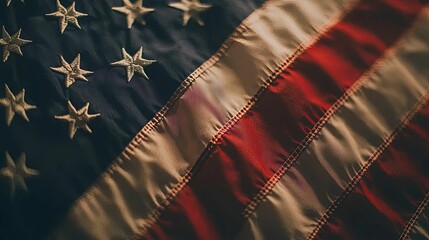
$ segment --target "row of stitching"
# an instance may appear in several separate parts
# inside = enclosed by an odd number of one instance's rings
[[[197,161],[194,167],[188,170],[187,174],[174,186],[160,206],[151,213],[148,218],[153,220],[141,227],[141,232],[130,238],[133,239],[138,239],[146,234],[146,232],[157,220],[162,211],[175,199],[180,190],[184,188],[191,179],[194,174],[195,174],[194,170],[196,166],[210,156],[215,148],[218,142],[224,133],[228,132],[229,129],[237,123],[246,112],[256,103],[260,96],[269,86],[281,72],[295,60],[305,49],[300,45],[295,52],[278,66],[277,66],[275,71],[268,78],[258,91],[237,114],[226,123],[209,142],[205,150]]]
[[[220,61],[230,47],[236,42],[235,39],[241,36],[248,30],[251,25],[251,19],[256,16],[267,7],[270,2],[277,1],[275,0],[266,0],[261,7],[257,9],[242,22],[224,42],[215,54],[214,54],[184,80],[166,104],[155,115],[136,135],[123,151],[111,164],[100,177],[80,198],[75,201],[75,205],[76,205],[83,201],[98,188],[97,184],[100,180],[110,178],[112,174],[116,172],[123,162],[130,159],[129,155],[131,155],[135,149],[143,139],[143,138],[156,129],[156,128],[165,118],[166,113],[172,108],[177,101],[192,85],[200,75],[204,73]]]
[[[170,192],[158,208],[154,209],[147,219],[150,219],[145,224],[140,227],[140,231],[135,235],[128,239],[139,239],[145,235],[150,227],[154,225],[162,212],[176,197],[182,188],[183,189],[192,178],[199,163],[203,162],[213,154],[213,151],[219,142],[222,136],[230,130],[258,101],[260,97],[286,68],[300,55],[308,48],[318,41],[322,35],[326,32],[359,2],[356,1],[346,6],[344,13],[340,14],[329,24],[310,40],[307,46],[299,45],[297,49],[279,65],[277,66],[275,70],[264,83],[257,92],[237,114],[233,117],[212,137],[205,150],[197,161],[194,167],[190,169],[187,173]]]
[[[422,110],[427,103],[429,99],[429,89],[405,116],[391,134],[384,139],[383,142],[369,158],[366,163],[357,173],[351,180],[345,189],[334,201],[331,205],[325,212],[319,220],[312,231],[307,238],[307,240],[311,240],[315,238],[317,234],[321,229],[327,222],[330,217],[335,211],[338,207],[347,197],[351,192],[353,192],[357,184],[361,179],[363,175],[367,172],[372,165],[380,156],[384,151],[393,141],[399,132],[406,127],[411,120],[418,112]]]
[[[281,64],[275,70],[258,90],[257,92],[238,113],[227,122],[213,137],[208,144],[204,152],[199,159],[198,162],[211,156],[213,151],[219,142],[223,135],[227,133],[250,109],[254,106],[261,96],[265,91],[275,80],[299,55],[303,53],[308,46],[306,47],[299,45],[297,49]]]
[[[234,31],[225,41],[214,55],[213,55],[205,62],[185,79],[169,100],[153,118],[153,119],[146,124],[142,130],[138,135],[139,137],[135,138],[130,144],[137,145],[141,140],[144,136],[144,133],[148,133],[156,129],[157,125],[164,119],[166,114],[174,105],[177,101],[189,88],[196,80],[199,77],[209,69],[219,62],[229,48],[236,42],[235,39],[243,35],[249,28],[252,24],[250,22],[253,17],[258,15],[260,12],[265,10],[270,2],[272,2],[275,0],[266,0],[262,6],[256,10],[239,25]]]
[[[411,232],[412,228],[414,228],[416,224],[418,219],[423,213],[423,212],[429,204],[429,192],[428,192],[425,197],[411,217],[404,229],[399,239],[401,240],[405,240],[408,239]]]
[[[150,228],[152,226],[157,222],[159,217],[164,209],[168,206],[171,201],[173,201],[182,188],[187,185],[187,183],[191,180],[192,176],[192,174],[189,170],[186,175],[182,178],[180,182],[174,186],[174,187],[169,193],[161,204],[148,215],[147,220],[147,221],[142,224],[138,229],[140,229],[134,235],[127,238],[127,239],[132,240],[136,240],[142,238],[147,232]]]
[[[254,212],[261,201],[265,199],[277,183],[283,176],[297,161],[302,152],[307,148],[328,121],[340,107],[344,105],[350,97],[352,97],[358,90],[362,88],[377,68],[383,64],[389,54],[393,54],[406,36],[410,34],[411,30],[415,27],[412,27],[403,34],[403,36],[396,41],[389,50],[384,53],[382,57],[377,60],[366,73],[345,92],[325,113],[313,127],[303,140],[292,153],[284,162],[282,166],[278,170],[266,183],[259,193],[251,201],[243,212],[243,214],[247,219]]]

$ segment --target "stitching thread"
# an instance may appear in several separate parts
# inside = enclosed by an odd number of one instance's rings
[[[206,158],[210,156],[212,152],[223,135],[227,132],[238,122],[257,101],[263,93],[271,84],[281,72],[295,60],[297,56],[305,50],[300,44],[297,49],[294,53],[281,64],[277,68],[269,77],[267,81],[260,87],[258,91],[237,114],[226,123],[210,141],[207,146],[205,150],[199,159],[201,161]],[[151,224],[144,224],[146,229],[142,229],[143,233],[137,234],[129,239],[138,239],[146,234],[147,228],[156,223],[156,221],[163,209],[170,204],[171,200],[173,200],[184,186],[186,186],[194,174],[192,170],[195,168],[191,168],[180,181],[179,183],[174,186],[174,187],[167,196],[165,200],[161,203],[159,207],[154,210],[148,217],[154,220]]]
[[[196,80],[200,76],[208,70],[218,62],[219,62],[226,52],[235,42],[235,38],[237,38],[244,34],[249,28],[248,23],[253,20],[254,16],[256,16],[267,7],[269,3],[276,1],[277,0],[266,0],[261,7],[257,9],[242,22],[230,35],[224,42],[215,54],[214,54],[183,81],[179,87],[173,94],[169,100],[155,115],[136,135],[126,147],[123,151],[111,164],[99,178],[80,198],[76,200],[76,205],[83,201],[98,188],[98,183],[104,179],[110,178],[124,162],[130,159],[129,155],[131,155],[133,151],[146,135],[147,137],[150,132],[157,130],[156,129],[165,118],[166,113],[172,108],[177,101],[189,88]]]
[[[308,46],[299,45],[297,49],[287,58],[281,63],[258,90],[257,92],[237,114],[233,117],[218,131],[216,135],[212,137],[205,150],[197,162],[201,161],[210,156],[212,152],[223,135],[227,132],[251,109],[259,99],[260,97],[271,84],[276,80],[277,76],[283,72],[296,58],[308,48],[318,41],[322,35],[326,32],[355,6],[360,1],[353,1],[345,7],[344,12],[333,18],[332,22],[319,31],[319,33],[310,40]],[[149,228],[155,224],[163,210],[171,203],[183,187],[189,182],[193,175],[192,168],[187,173],[167,196],[165,200],[155,209],[149,214],[147,222],[142,224],[138,233],[127,239],[139,239],[145,236]]]
[[[276,173],[270,178],[258,194],[251,201],[243,212],[243,214],[247,219],[254,212],[261,201],[269,194],[276,184],[297,161],[302,152],[303,152],[314,139],[323,127],[338,109],[361,88],[362,88],[379,66],[385,62],[387,56],[396,52],[398,47],[410,33],[414,29],[414,25],[406,31],[403,34],[388,50],[386,50],[382,57],[377,60],[366,73],[363,74],[360,79],[353,84],[325,113],[314,126],[303,140],[286,160]]]
[[[330,217],[342,202],[344,200],[345,200],[350,193],[353,192],[355,187],[362,177],[368,170],[373,163],[378,159],[383,152],[393,141],[399,132],[405,127],[406,127],[411,120],[425,105],[429,99],[429,89],[405,116],[399,124],[390,135],[386,137],[381,145],[377,149],[370,157],[365,164],[357,173],[352,179],[349,183],[345,189],[335,200],[331,206],[330,206],[319,220],[313,230],[307,238],[307,240],[313,240],[317,234],[321,229],[327,222]]]
[[[423,201],[420,204],[417,209],[414,213],[404,229],[400,237],[400,240],[406,240],[409,236],[411,232],[411,230],[416,224],[418,219],[423,213],[423,212],[429,204],[429,192],[428,192],[425,197]]]

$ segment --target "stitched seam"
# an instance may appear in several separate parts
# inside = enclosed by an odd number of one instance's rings
[[[181,84],[178,89],[176,89],[172,96],[169,100],[153,118],[143,128],[137,135],[130,143],[135,148],[141,141],[144,136],[152,131],[156,130],[157,125],[164,120],[166,114],[189,88],[196,80],[198,78],[209,69],[219,62],[226,52],[236,41],[235,39],[239,37],[249,30],[248,22],[255,16],[266,8],[268,4],[276,0],[266,0],[261,7],[257,9],[243,21],[225,41],[215,54],[213,55],[205,62],[186,78]]]
[[[429,192],[428,192],[425,197],[424,199],[418,207],[416,211],[414,213],[404,229],[403,232],[400,237],[400,240],[404,240],[408,239],[409,236],[413,227],[416,225],[418,218],[422,215],[424,210],[425,210],[429,203]]]
[[[275,71],[271,74],[266,82],[259,88],[257,92],[238,113],[227,122],[217,133],[210,141],[207,146],[206,149],[201,156],[198,161],[201,161],[206,158],[210,156],[212,152],[223,135],[227,132],[248,112],[257,101],[263,93],[271,84],[281,72],[295,60],[305,49],[300,44],[297,49],[294,53],[281,64],[277,67]],[[183,187],[185,187],[192,177],[194,173],[192,172],[193,168],[191,168],[187,173],[168,195],[165,200],[161,203],[159,207],[152,212],[148,217],[155,220],[150,224],[143,224],[147,226],[144,230],[143,229],[141,234],[137,234],[129,239],[138,239],[144,236],[151,225],[155,224],[157,219],[162,211],[166,207],[170,204],[171,200],[174,200],[177,195]]]
[[[198,161],[201,161],[210,156],[217,145],[222,136],[226,133],[250,110],[256,103],[264,92],[289,65],[307,49],[313,45],[334,25],[350,11],[361,1],[353,1],[344,8],[344,12],[333,18],[332,22],[324,27],[317,35],[312,38],[306,46],[300,44],[294,52],[281,63],[258,90],[257,92],[237,114],[233,117],[218,131],[216,135],[212,137],[205,150]],[[127,239],[139,239],[145,236],[150,227],[154,225],[162,212],[175,198],[182,188],[185,187],[192,177],[193,175],[192,168],[187,173],[168,195],[164,201],[155,209],[152,212],[148,217],[148,221],[140,226],[140,231],[133,236],[132,236]]]
[[[413,117],[420,111],[421,111],[429,99],[429,91],[427,91],[406,115],[399,124],[393,131],[390,135],[385,138],[383,142],[371,156],[366,163],[357,173],[351,180],[348,185],[342,193],[335,199],[334,203],[330,206],[319,220],[313,230],[307,238],[307,240],[313,240],[317,234],[321,229],[327,222],[330,217],[342,202],[342,201],[346,199],[349,194],[354,191],[354,189],[363,176],[368,170],[373,163],[378,159],[383,152],[393,141],[397,135],[402,129],[406,127]]]
[[[126,147],[120,155],[115,159],[94,184],[92,184],[86,192],[78,199],[74,202],[78,205],[80,201],[85,201],[89,194],[96,191],[98,187],[98,183],[100,180],[110,178],[113,173],[117,172],[117,170],[123,163],[125,161],[130,159],[129,155],[130,155],[142,140],[143,138],[156,129],[156,128],[165,118],[166,113],[172,108],[177,101],[189,88],[196,80],[200,76],[220,61],[226,52],[236,41],[235,39],[244,34],[252,24],[247,25],[251,20],[261,12],[266,9],[269,3],[276,1],[277,0],[266,0],[263,5],[250,14],[228,37],[215,54],[214,54],[205,62],[186,78],[176,90],[166,104],[155,115],[136,135]]]
[[[299,157],[305,149],[306,149],[337,110],[346,103],[348,99],[352,97],[356,92],[363,88],[365,84],[376,70],[380,66],[387,60],[386,58],[397,51],[400,44],[404,44],[406,36],[410,34],[418,21],[416,21],[413,26],[406,30],[398,40],[387,50],[385,52],[370,68],[367,72],[366,72],[344,93],[342,97],[337,100],[325,113],[318,121],[302,141],[295,149],[273,176],[269,179],[263,187],[247,206],[243,212],[244,218],[249,218],[251,214],[255,211],[260,202],[265,199],[277,183],[290,168],[297,162]]]

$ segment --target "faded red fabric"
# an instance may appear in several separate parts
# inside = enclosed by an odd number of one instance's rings
[[[429,190],[429,149],[427,145],[429,141],[429,106],[426,106],[421,112],[417,114],[407,128],[400,132],[394,141],[371,167],[359,182],[353,192],[340,204],[338,208],[318,234],[316,239],[398,239],[407,223],[422,201]]]
[[[199,159],[193,171],[194,175],[188,185],[184,187],[177,197],[162,213],[157,223],[152,226],[145,238],[152,239],[232,239],[240,229],[244,221],[242,213],[246,206],[298,146],[316,123],[336,100],[341,97],[346,90],[365,73],[378,58],[409,28],[425,1],[411,0],[406,2],[399,0],[386,0],[382,1],[364,0],[328,32],[314,45],[308,49],[287,69],[280,75],[261,97],[255,106],[228,132],[224,135],[212,152]]]

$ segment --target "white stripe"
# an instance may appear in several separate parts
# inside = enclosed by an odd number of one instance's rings
[[[91,188],[88,193],[73,206],[55,234],[55,239],[121,239],[134,234],[147,223],[149,214],[164,201],[167,195],[193,165],[211,139],[225,123],[239,112],[267,79],[283,62],[301,47],[309,44],[328,26],[337,21],[343,10],[357,0],[326,0],[322,1],[306,0],[273,0],[266,3],[264,7],[252,14],[245,22],[247,29],[241,36],[232,36],[232,44],[218,62],[199,76],[183,96],[179,99],[154,131],[144,133],[142,141],[132,143],[131,147],[127,148],[123,158],[117,160],[121,163],[113,166],[106,175]],[[98,223],[94,227],[93,222]]]
[[[426,65],[429,61],[429,14],[426,13],[419,24],[400,44],[394,53],[389,54],[370,76],[366,83],[331,117],[319,134],[302,154],[295,165],[290,169],[276,185],[272,191],[249,218],[237,239],[274,239],[279,236],[283,239],[305,239],[313,230],[317,222],[333,202],[383,141],[397,127],[401,120],[423,95],[429,87],[429,69]]]
[[[408,239],[415,240],[425,240],[429,239],[429,208],[426,208],[426,211],[421,215],[420,215],[416,224],[413,228],[410,234]]]
[[[429,239],[429,214],[429,193],[427,193],[425,197],[418,207],[405,227],[401,235],[400,240],[411,239]]]

